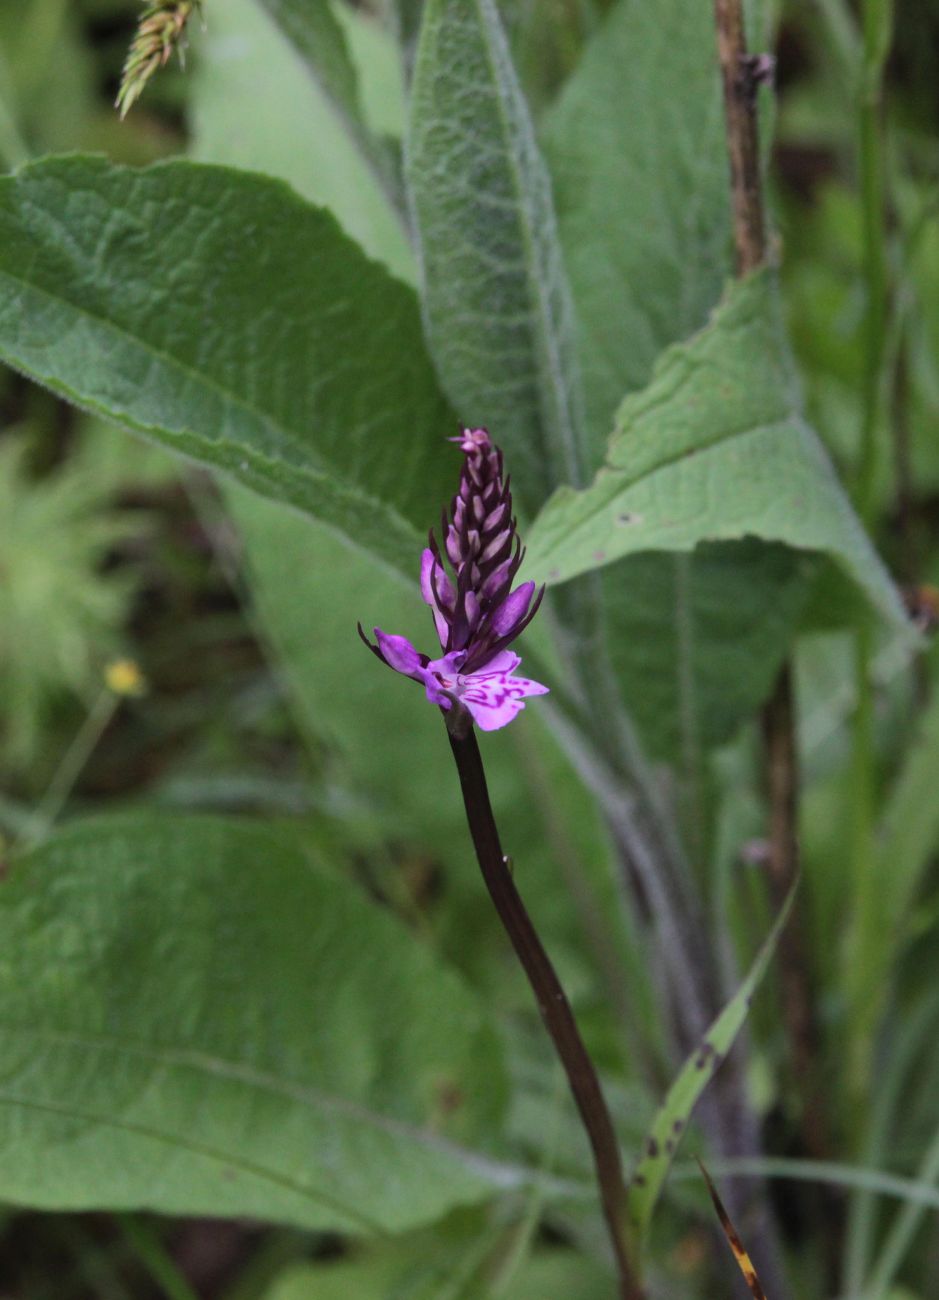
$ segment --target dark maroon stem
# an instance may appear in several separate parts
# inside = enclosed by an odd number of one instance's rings
[[[540,1013],[563,1067],[591,1145],[603,1211],[616,1260],[621,1300],[642,1300],[643,1292],[633,1270],[625,1239],[625,1189],[619,1147],[596,1070],[581,1038],[567,997],[514,883],[501,846],[491,806],[482,761],[473,727],[447,727],[458,772],[470,831],[483,878],[496,909],[536,997]]]

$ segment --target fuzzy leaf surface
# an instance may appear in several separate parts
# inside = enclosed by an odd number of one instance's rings
[[[416,271],[401,221],[379,180],[320,81],[310,75],[305,59],[258,0],[228,0],[216,10],[200,46],[200,59],[187,76],[191,156],[201,162],[220,163],[280,177],[312,203],[329,209],[349,236],[371,257],[383,262],[395,277],[412,283]],[[360,55],[363,87],[374,90],[385,112],[380,129],[391,130],[398,107],[393,93],[397,51],[368,20],[352,14],[348,55]]]
[[[650,552],[633,555],[605,569],[601,574],[608,603],[611,656],[627,707],[641,730],[649,754],[656,759],[679,761],[689,777],[705,752],[730,740],[741,723],[767,698],[807,595],[805,577],[813,561],[784,547],[748,538],[734,542],[701,542],[694,551],[669,554]]]
[[[695,0],[660,0],[655,6],[622,0],[611,8],[545,122],[541,138],[553,179],[560,234],[576,304],[584,384],[597,465],[600,461],[616,409],[624,393],[644,386],[662,349],[702,328],[730,269],[730,219],[727,159],[712,7]],[[598,167],[598,158],[615,159],[615,165]]]
[[[755,538],[829,556],[889,621],[906,625],[905,615],[893,585],[850,506],[818,437],[801,417],[771,279],[764,273],[733,284],[708,326],[688,342],[671,347],[663,355],[648,387],[621,403],[604,467],[587,490],[558,489],[529,531],[529,574],[537,580],[559,582],[631,554],[647,551],[692,551],[701,542]]]
[[[689,0],[665,0],[656,7],[618,0],[603,19],[543,124],[542,144],[552,176],[561,240],[575,303],[592,467],[600,465],[622,396],[645,386],[662,351],[703,328],[732,270],[728,166],[712,7]],[[807,565],[806,558],[750,540],[697,548],[686,555],[651,550],[622,559],[601,574],[611,649],[626,701],[651,756],[680,762],[689,776],[705,750],[728,739],[765,698],[790,641]],[[747,6],[751,49],[766,39],[764,5]],[[761,123],[767,123],[768,95],[759,104]],[[616,158],[615,167],[597,167],[598,157]]]
[[[484,1199],[519,1176],[472,1151],[500,1127],[505,1085],[499,1042],[478,999],[408,931],[339,874],[316,861],[291,831],[220,818],[133,814],[79,824],[17,860],[0,893],[3,1081],[0,1085],[0,1197],[9,1202],[53,1209],[145,1207],[165,1213],[243,1216],[356,1233],[395,1232],[432,1220],[454,1206]]]
[[[517,497],[531,511],[558,482],[580,482],[585,453],[571,305],[558,240],[549,180],[493,0],[430,0],[425,7],[414,77],[406,160],[430,345],[446,390],[465,424],[485,424],[509,456]]]
[[[356,70],[344,31],[328,0],[258,0],[297,52],[309,72],[333,105],[334,110],[362,155],[375,170],[389,194],[402,202],[399,149],[391,139],[377,137],[371,130],[364,111]]]
[[[139,170],[109,165],[104,159],[72,157],[39,162],[0,182],[0,358],[67,398],[214,467],[226,470],[257,491],[314,515],[411,577],[430,503],[444,498],[450,485],[438,439],[453,423],[427,357],[414,293],[364,256],[329,214],[304,202],[282,183],[221,167],[176,161]]]

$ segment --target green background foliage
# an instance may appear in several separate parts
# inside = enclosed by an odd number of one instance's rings
[[[900,589],[936,582],[937,235],[931,16],[918,11],[890,47],[879,171],[877,130],[859,151],[862,76],[879,85],[890,8],[865,0],[869,42],[847,6],[749,5],[750,47],[779,49],[778,93],[759,91],[773,269],[735,283],[723,116],[711,8],[694,0],[427,0],[372,3],[207,0],[186,61],[155,76],[123,127],[109,108],[137,9],[125,0],[0,4],[0,316],[0,688],[0,972],[5,1065],[0,1093],[0,1256],[24,1300],[51,1294],[21,1242],[68,1240],[56,1297],[273,1299],[609,1296],[613,1285],[584,1142],[529,997],[477,880],[442,726],[415,686],[384,672],[354,637],[356,620],[433,644],[416,585],[418,552],[456,482],[455,420],[488,424],[505,452],[529,550],[524,573],[552,588],[522,653],[553,693],[483,746],[497,813],[518,883],[558,966],[606,1086],[629,1172],[649,1175],[649,1148],[700,1093],[689,1041],[688,975],[704,1018],[740,1030],[781,898],[766,882],[767,778],[760,714],[783,662],[795,672],[803,890],[742,1044],[703,1095],[667,1183],[664,1160],[631,1205],[645,1226],[661,1191],[646,1255],[654,1294],[732,1295],[727,1259],[709,1251],[710,1210],[683,1159],[701,1149],[732,1202],[782,1171],[783,1260],[746,1218],[769,1294],[928,1297],[939,1282],[922,1223],[937,1180],[934,779],[939,759],[932,651],[913,635]],[[218,1275],[199,1277],[172,1216],[244,1217]],[[147,693],[120,701],[105,684],[105,663],[126,652],[142,664]],[[802,1075],[790,998],[794,950],[816,1037]],[[888,290],[880,337],[872,314],[879,240]],[[875,443],[871,482],[858,482],[863,427]],[[841,1187],[843,1220],[818,1187]],[[726,1135],[741,1095],[749,1117]]]

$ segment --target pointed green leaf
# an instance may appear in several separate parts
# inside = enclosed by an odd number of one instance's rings
[[[203,162],[220,163],[261,172],[287,181],[305,198],[332,211],[345,231],[372,257],[380,259],[398,277],[412,283],[415,277],[414,261],[401,219],[367,159],[363,157],[318,80],[311,77],[300,53],[257,0],[228,0],[213,10],[211,23],[200,43],[200,57],[187,76],[191,156]],[[370,23],[368,35],[377,38],[360,50],[366,79],[377,83],[380,94],[391,76],[388,66],[397,51],[383,48]]]
[[[294,47],[312,76],[330,101],[336,113],[365,160],[373,167],[390,198],[399,208],[403,208],[404,200],[400,172],[400,150],[390,138],[378,138],[371,130],[364,113],[357,75],[343,27],[334,13],[328,0],[259,0]]]
[[[703,327],[731,268],[728,168],[712,6],[696,0],[659,0],[654,6],[622,0],[612,7],[545,122],[542,140],[554,183],[560,233],[577,308],[583,374],[592,431],[599,460],[621,395],[645,384],[662,349]],[[614,160],[598,167],[598,159]]]
[[[702,542],[694,552],[669,555],[656,552],[635,555],[608,568],[602,574],[607,600],[611,656],[626,702],[653,758],[681,762],[689,775],[708,750],[727,742],[768,696],[781,662],[789,649],[792,630],[805,603],[811,560],[784,547],[747,538],[737,542]]]
[[[585,458],[569,294],[559,248],[549,182],[493,0],[427,0],[415,69],[406,160],[431,346],[447,392],[465,423],[485,424],[509,455],[517,495],[532,508],[559,482],[580,482]]]
[[[520,1174],[478,1154],[499,1132],[506,1086],[499,1044],[480,1001],[408,931],[305,849],[296,834],[253,823],[202,817],[126,815],[76,826],[17,860],[0,889],[0,1049],[4,1063],[0,1094],[0,1196],[6,1201],[51,1209],[146,1207],[166,1213],[234,1215],[354,1232],[399,1231],[518,1183]]]
[[[800,416],[771,277],[765,272],[733,285],[708,326],[688,342],[666,350],[647,388],[622,402],[604,466],[587,490],[559,489],[548,502],[529,533],[529,577],[557,583],[627,555],[647,551],[692,551],[702,541],[724,541],[754,537],[829,556],[887,618],[900,626],[907,622],[896,591],[846,499],[818,438]]]
[[[661,351],[704,326],[732,269],[728,163],[712,6],[693,0],[664,0],[653,7],[620,0],[609,8],[543,125],[542,142],[553,179],[560,234],[576,307],[591,446],[599,460],[623,396],[647,383]],[[689,776],[707,747],[726,740],[761,703],[790,642],[806,565],[802,558],[748,539],[676,555],[652,551],[620,561],[603,575],[611,648],[625,697],[651,755],[683,763]],[[751,48],[760,48],[763,4],[749,5]],[[614,166],[597,166],[597,158],[615,158]]]
[[[887,799],[875,845],[874,869],[866,886],[870,900],[848,932],[843,954],[844,970],[842,981],[844,996],[857,1011],[855,1020],[873,1026],[895,992],[894,976],[902,949],[911,938],[912,910],[939,847],[939,802],[934,795],[939,786],[939,696],[934,696],[920,718],[903,763]]]
[[[410,576],[424,533],[428,504],[446,497],[452,476],[438,439],[453,424],[426,355],[415,296],[347,239],[330,215],[305,203],[280,182],[223,168],[176,161],[141,170],[112,166],[102,159],[73,157],[42,161],[0,181],[0,357],[68,398],[208,464],[225,469],[256,490],[315,515]]]
[[[627,1209],[631,1231],[639,1243],[643,1242],[653,1212],[670,1167],[695,1105],[723,1059],[731,1048],[747,1017],[754,992],[763,978],[788,918],[798,886],[798,879],[793,884],[767,937],[759,950],[745,979],[733,997],[707,1031],[699,1047],[688,1057],[652,1122],[642,1155],[635,1168],[628,1190]]]

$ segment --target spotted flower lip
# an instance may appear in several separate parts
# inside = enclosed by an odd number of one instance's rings
[[[433,661],[420,652],[403,636],[385,633],[377,627],[373,629],[377,644],[372,646],[360,627],[358,631],[369,647],[389,667],[423,684],[428,701],[448,711],[456,704],[466,709],[480,729],[486,731],[497,730],[512,721],[524,707],[524,697],[549,693],[545,685],[513,674],[521,661],[518,655],[508,650],[500,651],[484,668],[468,673],[464,672],[466,651],[451,652]]]
[[[431,610],[443,655],[435,659],[421,653],[404,637],[374,629],[376,644],[371,643],[359,625],[361,639],[388,667],[423,684],[428,700],[449,712],[454,704],[466,710],[483,731],[499,729],[519,714],[527,696],[547,693],[548,687],[513,674],[521,659],[507,648],[531,622],[545,593],[530,581],[511,587],[525,554],[516,531],[509,480],[503,481],[503,456],[483,428],[466,428],[454,439],[465,454],[458,492],[442,515],[441,546],[432,531],[420,562],[420,592]]]

